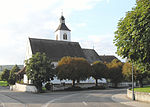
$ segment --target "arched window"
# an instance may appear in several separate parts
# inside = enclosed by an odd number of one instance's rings
[[[58,40],[58,35],[56,35],[56,40]]]
[[[63,35],[63,39],[66,40],[67,40],[67,34],[65,32]]]

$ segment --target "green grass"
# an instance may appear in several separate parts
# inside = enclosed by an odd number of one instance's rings
[[[7,81],[0,81],[0,86],[8,86],[8,85]]]
[[[41,90],[46,91],[46,88],[44,87],[41,88],[43,89]]]
[[[145,92],[150,93],[150,86],[146,86],[142,88],[134,88],[134,91],[141,92]]]

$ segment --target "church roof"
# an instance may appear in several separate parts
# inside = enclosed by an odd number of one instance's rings
[[[107,62],[108,63],[115,59],[118,59],[113,55],[103,55],[99,56],[99,57],[102,62]]]
[[[97,53],[94,49],[82,49],[84,54],[86,58],[89,63],[92,63],[96,61],[100,61],[99,55]]]
[[[76,57],[84,57],[84,54],[78,42],[74,42],[60,41],[55,40],[43,39],[29,38],[30,43],[32,52],[34,55],[37,52],[44,53],[53,61],[57,61],[61,59],[61,58],[65,56]]]
[[[56,30],[55,32],[59,30],[63,30],[72,31],[64,24],[66,23],[60,23],[60,24]]]
[[[21,69],[15,74],[20,75],[26,74],[25,73],[26,66]]]

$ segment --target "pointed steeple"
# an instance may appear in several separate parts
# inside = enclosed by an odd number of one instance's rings
[[[65,25],[65,19],[63,15],[60,17],[60,23],[64,23]]]
[[[61,13],[60,22],[59,26],[58,27],[55,32],[59,30],[62,30],[71,31],[66,25],[65,23],[65,19],[63,15],[63,13]]]
[[[56,40],[70,41],[71,41],[71,32],[70,34],[71,30],[66,26],[65,21],[65,19],[63,15],[63,11],[61,14],[60,21],[60,23],[58,27],[55,32]]]
[[[62,10],[60,19],[60,23],[65,23],[65,19],[63,15],[63,10]]]

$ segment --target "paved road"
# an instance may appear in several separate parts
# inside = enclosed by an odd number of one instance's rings
[[[0,107],[129,107],[129,106],[122,104],[118,102],[114,102],[111,97],[115,94],[121,93],[125,93],[125,89],[118,89],[100,90],[91,90],[87,91],[63,92],[56,92],[46,93],[36,94],[30,93],[16,92],[12,92],[6,89],[7,90],[1,90],[0,88]]]
[[[96,90],[94,91],[86,91],[77,93],[70,95],[65,96],[60,98],[55,99],[47,103],[45,107],[130,107],[122,104],[118,103],[117,103],[112,100],[112,95],[118,93],[118,92],[120,93],[124,92],[123,90],[119,91],[121,90]]]

